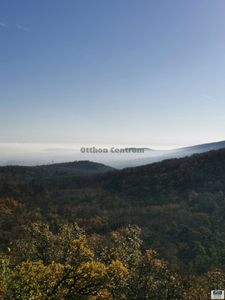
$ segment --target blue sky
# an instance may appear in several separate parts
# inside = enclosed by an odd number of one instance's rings
[[[225,0],[161,0],[157,1],[153,0],[65,0],[38,0],[2,0],[0,4],[0,34],[1,38],[0,57],[0,143],[16,142],[37,143],[75,143],[92,146],[99,145],[118,145],[159,148],[172,148],[224,140],[225,112],[225,17]]]

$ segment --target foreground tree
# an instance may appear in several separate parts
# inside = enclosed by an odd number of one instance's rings
[[[21,241],[17,247],[20,251],[21,257],[25,260],[14,267],[16,260],[22,260],[17,256],[11,259],[11,266],[8,259],[7,265],[2,265],[2,271],[1,284],[4,288],[4,299],[10,300],[47,299],[98,299],[106,299],[103,292],[113,288],[117,282],[126,275],[127,269],[118,261],[114,261],[107,266],[101,262],[95,261],[93,252],[89,249],[85,235],[81,234],[81,230],[77,227],[63,225],[58,235],[53,235],[50,231],[48,225],[38,224],[33,224],[25,229],[27,233],[25,240]],[[24,246],[24,252],[22,255],[22,246]],[[55,260],[49,261],[54,258]]]

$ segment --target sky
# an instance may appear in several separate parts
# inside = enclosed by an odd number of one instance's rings
[[[169,149],[225,140],[224,134],[225,122],[224,114],[225,110],[225,17],[225,0],[138,0],[19,0],[1,0],[0,5],[0,144],[42,144],[60,145],[77,144],[83,146],[116,145]]]

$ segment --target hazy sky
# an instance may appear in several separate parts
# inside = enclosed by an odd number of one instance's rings
[[[73,0],[0,0],[0,34],[1,38],[0,57],[0,142],[55,143],[78,143],[92,146],[106,144],[166,148],[187,146],[209,142],[225,140],[225,0]]]

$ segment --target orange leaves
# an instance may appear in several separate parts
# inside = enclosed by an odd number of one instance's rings
[[[17,208],[18,204],[18,202],[11,198],[8,198],[4,199],[0,199],[0,215],[1,213],[4,214],[11,214],[12,210],[16,208]]]
[[[91,218],[89,221],[86,229],[89,230],[93,231],[97,231],[106,230],[104,229],[108,228],[108,217],[103,216],[103,217],[96,216],[98,217],[95,218]]]

